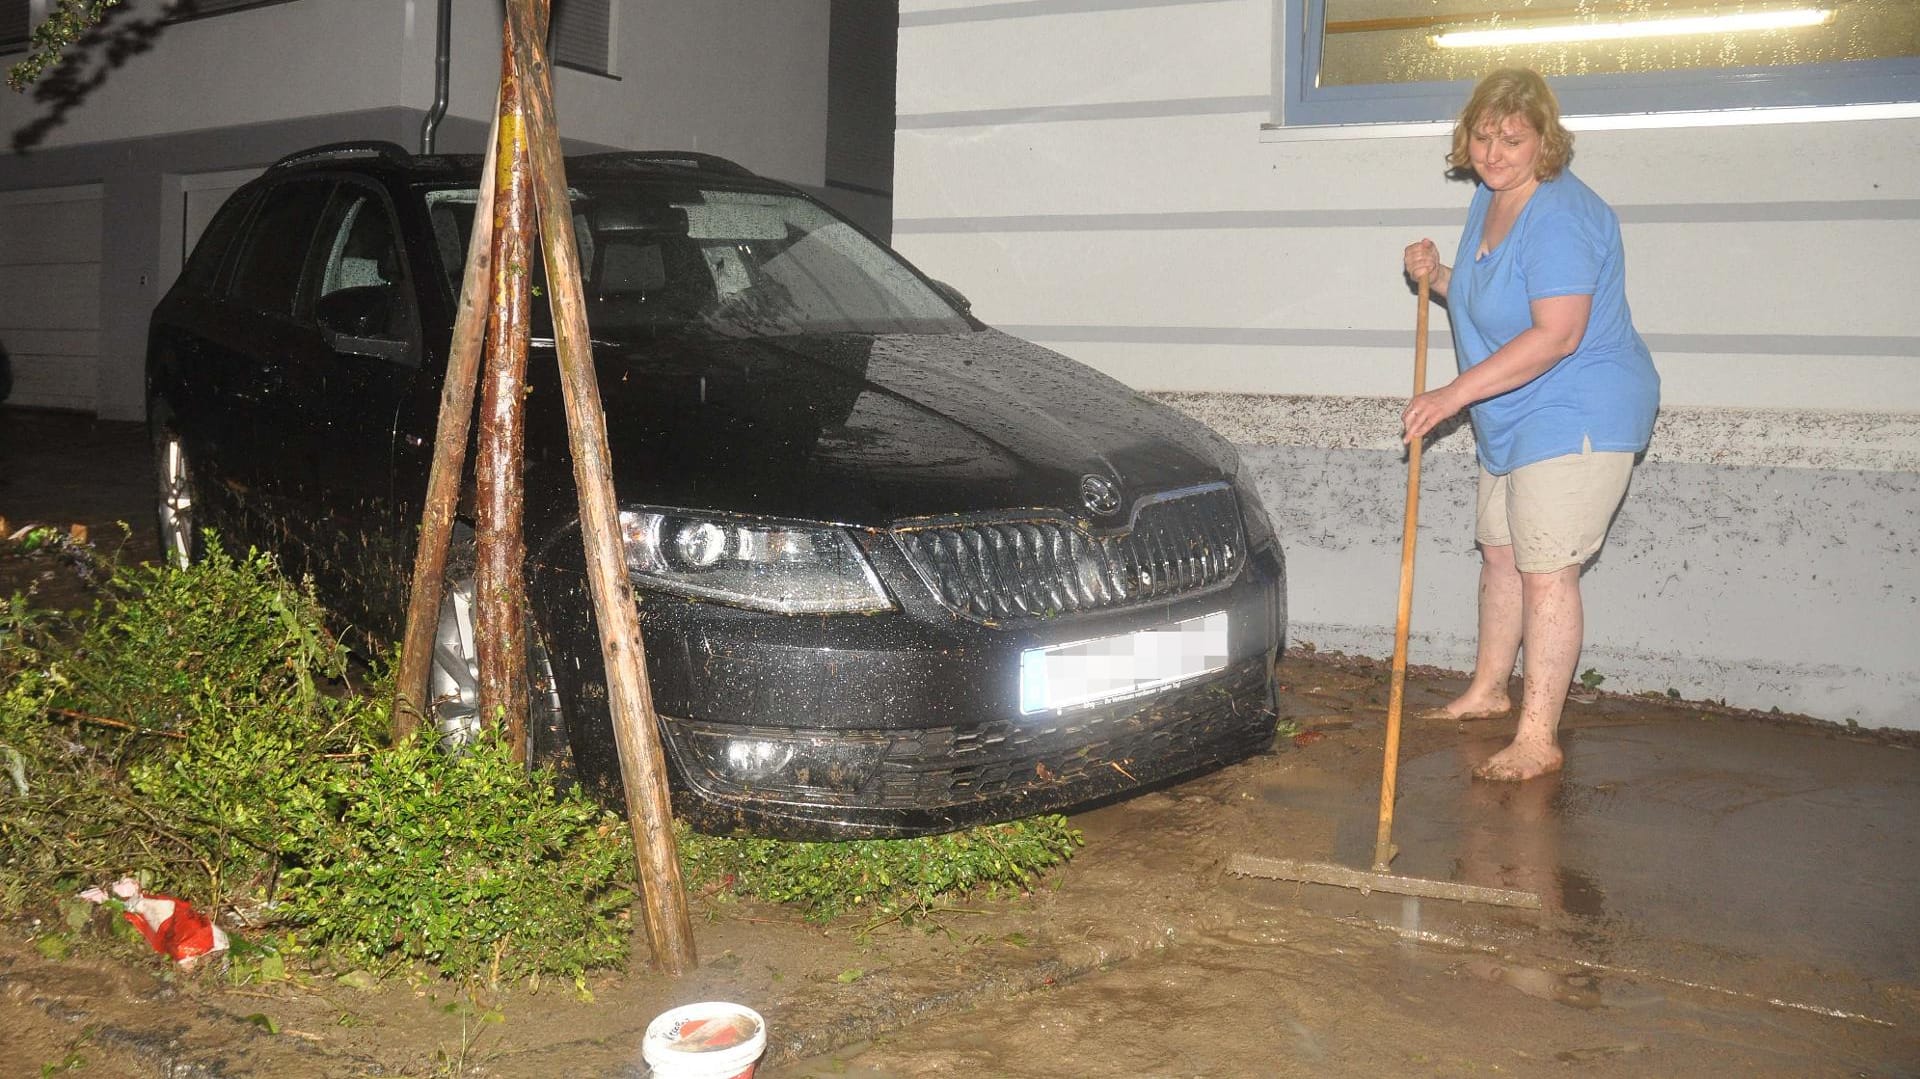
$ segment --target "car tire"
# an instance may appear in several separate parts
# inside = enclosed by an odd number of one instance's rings
[[[185,569],[200,561],[204,555],[204,539],[200,532],[202,525],[196,518],[196,491],[194,475],[185,445],[179,436],[164,419],[157,419],[152,427],[157,486],[156,521],[158,528],[158,554],[165,563],[176,569]]]
[[[478,661],[474,632],[477,540],[468,526],[456,524],[444,572],[440,606],[435,626],[429,680],[430,718],[444,746],[456,751],[479,734]],[[552,663],[536,619],[530,611],[526,626],[528,695],[527,716],[530,762],[553,767],[566,778],[573,773],[565,716]]]

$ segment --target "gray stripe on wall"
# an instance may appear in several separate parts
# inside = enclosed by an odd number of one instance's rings
[[[1060,325],[1028,324],[997,326],[1006,333],[1039,341],[1137,344],[1395,348],[1406,346],[1410,336],[1406,331],[1341,328],[1300,328]],[[1734,334],[1644,334],[1649,349],[1655,353],[1816,356],[1920,356],[1920,337],[1843,335]],[[1430,340],[1433,348],[1451,350],[1446,333],[1435,333]]]
[[[1044,232],[1218,230],[1359,227],[1415,227],[1458,218],[1459,207],[1380,209],[1199,211],[1185,212],[1089,214],[1040,214],[939,218],[906,218],[895,221],[894,234],[964,234],[988,232]],[[1623,224],[1707,224],[1920,219],[1920,199],[1757,202],[1753,203],[1637,204],[1614,207]]]
[[[900,28],[920,27],[1041,16],[1127,10],[1145,8],[1194,6],[1199,4],[1228,2],[1232,0],[1016,0],[1009,2],[979,4],[972,6],[903,13],[899,17]]]
[[[1244,113],[1271,114],[1272,98],[1266,95],[1110,102],[932,113],[904,114],[896,117],[897,130],[906,130],[1014,124],[1218,115]]]

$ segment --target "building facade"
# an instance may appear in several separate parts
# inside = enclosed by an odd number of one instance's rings
[[[207,219],[227,194],[285,153],[331,141],[385,139],[417,152],[435,96],[441,4],[431,0],[128,0],[27,94],[0,93],[0,130],[10,143],[0,154],[0,340],[15,369],[11,404],[90,411],[109,419],[138,419],[144,411],[142,368],[147,317]],[[555,8],[556,95],[563,133],[572,150],[667,148],[712,152],[815,192],[877,231],[886,225],[892,118],[862,111],[874,94],[891,99],[892,8],[864,0],[562,0]],[[482,150],[499,76],[501,6],[457,0],[450,10],[447,110],[434,133],[441,153]],[[0,0],[0,64],[22,59],[27,32],[47,12],[52,0]],[[846,62],[873,52],[865,45],[883,30],[886,64]]]
[[[1414,302],[1399,265],[1403,246],[1427,236],[1452,260],[1472,186],[1446,177],[1450,123],[1478,71],[1517,54],[1501,51],[1437,74],[1414,56],[1448,14],[1524,5],[1447,0],[1411,5],[1352,0],[904,0],[900,20],[894,243],[927,271],[965,290],[983,319],[1056,348],[1199,415],[1235,441],[1258,477],[1289,551],[1294,643],[1380,656],[1391,654],[1405,478],[1396,417],[1411,387]],[[1785,44],[1747,61],[1774,69],[1632,73],[1555,79],[1578,133],[1573,169],[1618,210],[1626,237],[1630,303],[1664,380],[1660,424],[1606,548],[1586,576],[1588,631],[1582,662],[1612,690],[1676,694],[1877,726],[1920,727],[1920,309],[1911,295],[1920,255],[1920,5],[1867,0],[1839,11],[1880,21],[1837,31],[1875,49],[1862,61],[1788,65]],[[1412,660],[1462,670],[1473,666],[1476,559],[1471,540],[1472,438],[1462,427],[1431,446],[1422,503]],[[1353,35],[1392,32],[1375,59],[1416,70],[1373,86],[1333,62]],[[1453,361],[1444,311],[1434,311],[1431,386],[1452,377]],[[1771,87],[1771,97],[1726,96],[1743,86]]]

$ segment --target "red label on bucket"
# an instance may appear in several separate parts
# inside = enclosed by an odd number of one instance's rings
[[[745,1043],[756,1033],[759,1025],[752,1019],[742,1014],[720,1017],[701,1017],[688,1019],[676,1025],[670,1033],[674,1050],[682,1052],[712,1052],[731,1048]]]

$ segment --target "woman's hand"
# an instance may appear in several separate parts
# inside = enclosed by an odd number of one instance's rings
[[[1467,402],[1461,400],[1453,383],[1444,387],[1415,396],[1403,411],[1403,443],[1410,445],[1459,412]]]
[[[1429,280],[1430,289],[1434,294],[1445,296],[1451,270],[1440,262],[1436,245],[1429,239],[1423,239],[1407,246],[1403,254],[1403,264],[1406,274],[1416,282],[1424,278]]]

